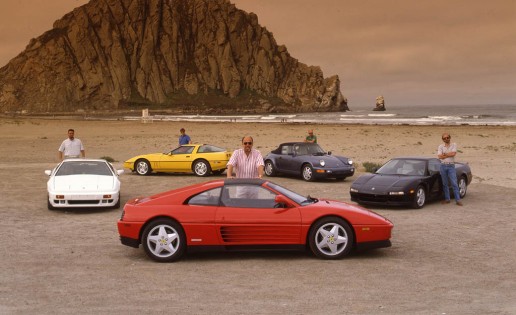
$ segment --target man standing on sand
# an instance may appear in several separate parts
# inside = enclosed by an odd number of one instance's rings
[[[263,174],[264,166],[264,161],[260,151],[253,149],[253,138],[250,136],[246,136],[242,138],[242,144],[243,148],[235,150],[227,164],[227,178],[235,178],[233,175],[233,169],[235,169],[236,178],[262,178]]]
[[[443,143],[439,145],[438,150],[438,158],[441,160],[440,173],[442,179],[443,189],[445,197],[445,200],[441,201],[442,204],[450,203],[450,195],[449,186],[448,182],[450,181],[453,189],[456,205],[461,206],[463,205],[460,198],[459,188],[457,184],[457,178],[454,161],[454,157],[456,156],[457,148],[456,143],[450,143],[451,137],[449,133],[443,133],[442,136]]]
[[[84,147],[80,139],[74,137],[74,129],[68,129],[68,138],[64,140],[58,150],[58,157],[60,161],[67,158],[74,158],[85,157],[85,152]]]
[[[317,143],[317,137],[313,134],[313,130],[311,129],[309,130],[308,131],[308,135],[305,139],[305,142],[312,143]]]
[[[187,135],[185,133],[185,129],[183,128],[181,128],[180,131],[179,141],[179,145],[191,144],[191,138]]]

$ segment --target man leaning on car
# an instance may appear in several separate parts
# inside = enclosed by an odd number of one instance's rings
[[[80,139],[74,137],[74,129],[68,129],[68,138],[64,140],[58,150],[58,157],[61,162],[64,159],[70,158],[74,158],[85,157],[85,152],[84,147]]]

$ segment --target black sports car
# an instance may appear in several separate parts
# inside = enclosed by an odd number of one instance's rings
[[[428,200],[440,199],[444,197],[440,172],[441,161],[436,158],[412,157],[401,157],[392,159],[385,164],[374,173],[362,175],[352,183],[350,190],[351,200],[360,204],[381,205],[408,205],[414,208],[422,208]],[[455,163],[458,184],[461,198],[466,195],[467,187],[471,182],[472,178],[472,174],[469,165],[462,163]]]
[[[278,148],[266,155],[264,159],[265,165],[265,174],[268,176],[275,176],[279,174],[301,175],[304,180],[308,181],[312,181],[316,179],[335,178],[338,180],[344,180],[345,178],[353,175],[355,170],[352,160],[346,157],[331,155],[331,152],[325,152],[317,143],[294,142],[280,144]]]

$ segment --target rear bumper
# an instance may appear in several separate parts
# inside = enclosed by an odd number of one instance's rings
[[[120,236],[120,240],[122,244],[127,246],[135,248],[139,248],[140,243],[139,240],[126,237],[124,237]]]

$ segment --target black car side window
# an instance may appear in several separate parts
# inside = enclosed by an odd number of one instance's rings
[[[440,162],[436,160],[430,160],[429,163],[429,171],[430,175],[432,175],[440,172]]]

